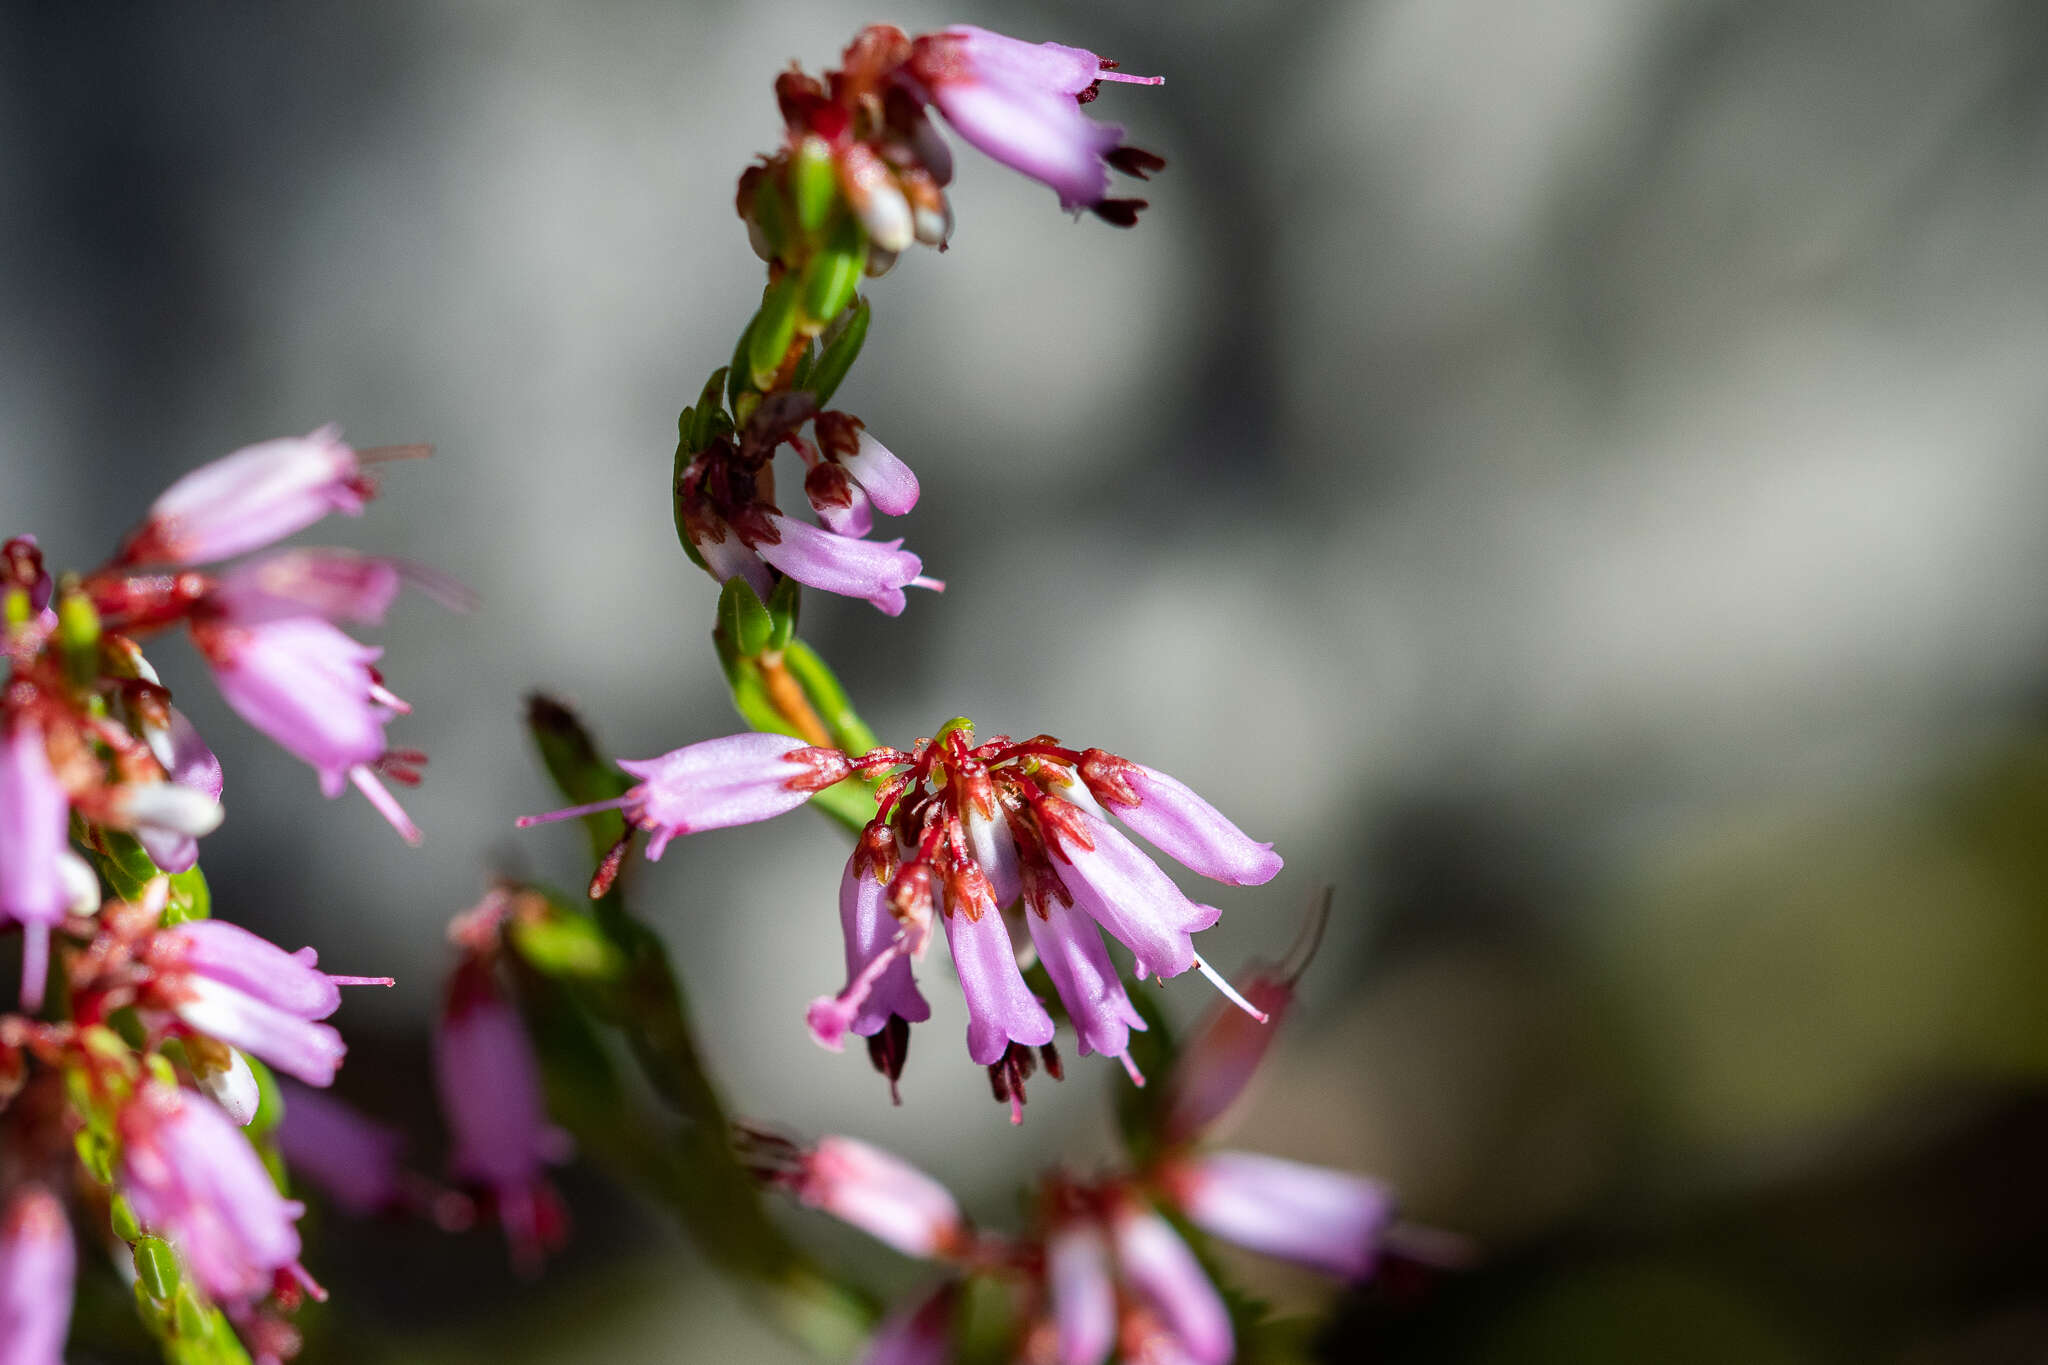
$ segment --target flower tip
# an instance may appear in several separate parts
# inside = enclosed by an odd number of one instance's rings
[[[850,1022],[842,1001],[834,996],[827,995],[816,998],[808,1007],[806,1013],[806,1024],[814,1040],[822,1047],[834,1052],[843,1052],[845,1034]]]

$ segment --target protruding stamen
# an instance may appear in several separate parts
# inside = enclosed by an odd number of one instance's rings
[[[629,824],[622,836],[609,848],[593,873],[587,889],[589,899],[598,900],[608,894],[616,882],[636,831]]]
[[[328,980],[338,986],[378,986],[391,987],[395,986],[395,978],[387,977],[347,976],[328,974]]]
[[[1194,956],[1194,964],[1228,1000],[1260,1023],[1266,1023],[1269,1018],[1268,1014],[1258,1009],[1243,996],[1197,952]]]
[[[515,828],[527,828],[542,824],[580,817],[602,811],[620,808],[628,801],[628,795],[541,814],[523,816],[515,819]]]
[[[422,840],[422,834],[403,809],[368,766],[359,764],[349,770],[350,780],[408,844],[417,846]]]

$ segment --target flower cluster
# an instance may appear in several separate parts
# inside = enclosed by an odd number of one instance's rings
[[[231,708],[316,770],[329,796],[353,782],[409,841],[419,836],[379,778],[413,781],[422,756],[388,747],[383,728],[406,709],[372,666],[379,654],[340,631],[338,622],[379,623],[406,579],[459,606],[466,596],[450,582],[401,563],[335,549],[265,549],[333,512],[357,515],[374,492],[373,466],[420,450],[356,452],[328,430],[248,447],[176,480],[102,568],[54,576],[32,535],[0,544],[0,601],[6,675],[0,694],[0,927],[20,930],[20,1013],[0,1013],[0,1108],[8,1117],[0,1247],[0,1359],[50,1365],[60,1358],[74,1270],[69,1220],[80,1216],[132,1249],[144,1321],[177,1359],[213,1359],[233,1346],[264,1362],[290,1358],[298,1339],[286,1316],[316,1286],[299,1264],[298,1204],[284,1197],[268,1166],[278,1112],[269,1067],[311,1086],[330,1085],[347,1049],[330,1022],[346,985],[390,984],[390,978],[329,975],[309,947],[292,953],[212,914],[197,843],[224,819],[222,768],[162,683],[140,642],[173,626],[189,632]],[[58,1195],[76,1188],[84,1195],[73,1210]],[[53,975],[62,993],[44,1009]]]
[[[879,747],[856,757],[773,734],[736,734],[620,766],[640,781],[620,798],[522,819],[523,826],[619,807],[655,859],[675,835],[763,820],[784,813],[850,776],[875,784],[877,812],[861,833],[841,880],[839,902],[848,978],[844,989],[811,1005],[807,1021],[818,1042],[837,1050],[848,1031],[870,1039],[870,1056],[895,1085],[906,1055],[909,1025],[930,1017],[911,970],[929,946],[934,918],[942,925],[969,1012],[968,1051],[1018,1118],[1037,1048],[1057,1078],[1054,1020],[1023,974],[1032,960],[1041,963],[1083,1053],[1119,1057],[1135,1081],[1143,1081],[1129,1054],[1129,1031],[1145,1028],[1100,935],[1105,931],[1131,952],[1139,979],[1199,969],[1248,1012],[1263,1019],[1194,949],[1192,935],[1216,923],[1220,910],[1190,900],[1109,816],[1195,872],[1230,886],[1262,885],[1279,872],[1282,860],[1171,776],[1096,748],[1076,752],[1049,736],[976,742],[971,724],[958,720],[907,751]]]
[[[908,1365],[952,1359],[953,1304],[965,1279],[979,1276],[1006,1288],[1019,1327],[1008,1358],[1059,1365],[1100,1365],[1109,1361],[1228,1365],[1238,1350],[1236,1325],[1225,1299],[1168,1214],[1203,1234],[1355,1283],[1371,1277],[1395,1233],[1393,1197],[1382,1183],[1354,1174],[1249,1152],[1199,1150],[1195,1142],[1251,1078],[1226,1008],[1220,1006],[1180,1057],[1167,1087],[1215,1106],[1200,1127],[1180,1131],[1137,1169],[1085,1177],[1055,1170],[1034,1191],[1026,1234],[1012,1237],[975,1228],[943,1185],[887,1153],[854,1139],[830,1135],[805,1148],[764,1132],[744,1135],[757,1174],[801,1201],[854,1225],[904,1254],[942,1264],[950,1274],[935,1289],[910,1301],[879,1328],[865,1357],[866,1365]],[[1278,1009],[1291,997],[1291,976],[1260,973],[1251,984]]]
[[[867,321],[854,295],[862,276],[883,274],[913,241],[944,248],[954,221],[944,190],[952,175],[951,154],[928,115],[934,106],[971,144],[1056,190],[1063,205],[1128,227],[1145,203],[1107,197],[1111,167],[1143,178],[1164,165],[1160,157],[1123,145],[1121,129],[1097,123],[1082,111],[1104,80],[1156,85],[1160,78],[1124,76],[1108,58],[1054,43],[1033,45],[965,25],[912,38],[892,26],[870,26],[845,50],[841,67],[816,78],[791,68],[775,84],[785,127],[785,145],[741,175],[736,207],[770,272],[761,307],[743,335],[730,370],[712,379],[699,425],[686,413],[674,487],[678,530],[693,555],[719,582],[742,578],[764,602],[781,576],[824,591],[860,598],[893,616],[904,610],[906,587],[940,588],[899,540],[871,542],[875,513],[904,516],[918,501],[918,481],[905,464],[867,433],[858,417],[824,406],[858,350]],[[798,452],[816,525],[785,514],[775,499],[773,458],[784,445]],[[723,387],[732,410],[711,409]]]

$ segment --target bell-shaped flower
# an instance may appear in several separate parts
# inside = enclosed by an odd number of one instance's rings
[[[1061,880],[1079,906],[1136,956],[1141,973],[1170,978],[1198,964],[1190,935],[1213,926],[1221,914],[1217,908],[1190,901],[1150,857],[1101,818],[1077,807],[1050,821],[1048,847]]]
[[[1101,1365],[1108,1358],[1117,1335],[1117,1302],[1107,1242],[1095,1220],[1085,1218],[1062,1222],[1048,1234],[1045,1249],[1046,1285],[1055,1330],[1058,1365]]]
[[[1012,1042],[1032,1048],[1051,1042],[1055,1029],[1052,1019],[1024,981],[1003,916],[985,896],[978,904],[949,904],[943,913],[948,943],[968,1011],[967,1048],[972,1061],[987,1067],[1001,1061]]]
[[[452,978],[435,1039],[436,1079],[442,1108],[454,1141],[451,1169],[456,1178],[488,1191],[517,1263],[528,1269],[536,1268],[544,1250],[561,1240],[564,1214],[545,1176],[546,1167],[568,1159],[568,1136],[547,1121],[538,1064],[516,1011],[497,991],[486,962],[466,957]]]
[[[191,565],[210,563],[271,544],[335,512],[358,516],[374,490],[355,451],[341,441],[338,428],[328,425],[302,438],[281,438],[246,447],[182,476],[157,498],[143,524],[124,543],[118,561],[125,564],[164,563]]]
[[[410,709],[384,686],[372,665],[383,651],[356,641],[322,619],[304,616],[272,620],[249,626],[208,624],[194,632],[224,698],[245,720],[316,770],[326,796],[338,796],[345,781],[354,783],[408,842],[418,842],[420,833],[377,778],[373,767],[387,754],[383,726]]]
[[[69,800],[50,763],[42,730],[28,715],[0,716],[0,915],[19,924],[23,932],[21,1003],[25,1011],[40,1008],[47,975],[50,928],[64,917],[78,898],[77,856],[68,848]],[[97,890],[97,881],[87,868],[86,875]]]
[[[1283,863],[1270,844],[1253,840],[1195,792],[1165,773],[1091,749],[1083,755],[1082,772],[1089,791],[1133,831],[1183,865],[1212,880],[1235,886],[1263,885],[1280,872]]]
[[[1033,44],[968,25],[958,25],[916,39],[907,69],[960,135],[988,156],[1056,190],[1063,208],[1072,210],[1100,205],[1108,193],[1110,161],[1122,143],[1123,129],[1091,120],[1081,106],[1100,81],[1158,85],[1164,78],[1126,75],[1092,52],[1054,43]]]
[[[857,848],[842,876],[839,903],[848,985],[838,996],[822,998],[812,1004],[806,1017],[814,1037],[823,1045],[839,1051],[846,1031],[868,1038],[880,1033],[893,1017],[913,1024],[930,1018],[930,1007],[915,983],[911,960],[928,928],[907,926],[890,912],[886,885],[864,864],[863,852]]]
[[[74,1239],[61,1201],[40,1184],[27,1183],[17,1186],[0,1206],[0,1365],[62,1365],[72,1308],[76,1265]]]
[[[620,760],[618,766],[641,781],[620,797],[518,819],[517,826],[523,828],[618,807],[633,826],[650,834],[647,857],[659,860],[669,841],[678,835],[757,822],[794,810],[819,791],[846,777],[852,771],[843,754],[779,734],[743,733],[692,744],[648,760]]]
[[[827,1135],[803,1156],[791,1186],[799,1199],[858,1228],[909,1256],[925,1259],[957,1251],[967,1235],[967,1225],[953,1196],[938,1181],[886,1152],[850,1137]]]
[[[1213,1235],[1255,1251],[1352,1280],[1362,1280],[1372,1273],[1395,1208],[1391,1191],[1381,1183],[1359,1175],[1260,1154],[1222,1150],[1175,1163],[1166,1181],[1173,1198],[1192,1222]]]
[[[1120,1277],[1171,1333],[1195,1365],[1227,1365],[1234,1358],[1234,1335],[1229,1316],[1220,1294],[1188,1247],[1162,1216],[1132,1203],[1117,1210],[1110,1223]]]
[[[864,599],[889,616],[899,615],[906,608],[905,587],[939,588],[937,582],[923,577],[921,560],[913,553],[901,549],[902,539],[878,542],[848,537],[774,512],[764,516],[775,537],[756,540],[753,550],[767,564],[805,585],[841,595]]]
[[[295,1223],[304,1205],[281,1197],[265,1166],[242,1132],[216,1105],[196,1093],[149,1082],[122,1108],[117,1121],[121,1144],[120,1186],[144,1229],[175,1244],[185,1265],[214,1300],[233,1309],[268,1295],[281,1273],[304,1276],[297,1263],[301,1247]]]
[[[405,1203],[405,1177],[399,1160],[406,1141],[400,1132],[365,1116],[347,1104],[319,1091],[294,1087],[284,1094],[284,1117],[276,1132],[277,1143],[293,1176],[308,1179],[346,1212],[359,1217],[382,1213]]]
[[[1135,1082],[1144,1081],[1129,1055],[1129,1035],[1131,1028],[1146,1029],[1143,1019],[1131,1003],[1094,922],[1086,914],[1055,901],[1023,912],[1032,940],[1074,1028],[1082,1056],[1098,1053],[1119,1058]]]

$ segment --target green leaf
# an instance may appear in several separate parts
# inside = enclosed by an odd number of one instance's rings
[[[566,705],[536,692],[527,698],[527,726],[552,781],[573,806],[609,800],[624,794],[632,784],[630,778],[601,756],[580,719]],[[626,831],[623,816],[616,809],[596,811],[581,818],[595,858],[602,858]]]
[[[738,401],[741,394],[748,391],[748,361],[753,333],[761,318],[758,310],[742,331],[736,343],[733,355],[727,370],[726,393],[728,406],[732,408],[735,418],[739,416]]]
[[[592,981],[615,980],[624,966],[620,952],[587,916],[566,912],[550,900],[547,914],[514,918],[510,927],[510,938],[515,951],[535,970],[547,976]]]
[[[688,455],[693,456],[707,447],[726,420],[720,396],[726,386],[729,370],[723,367],[713,372],[700,394],[697,403],[684,411],[679,420],[678,429],[679,440],[687,449]]]
[[[170,1299],[179,1287],[180,1277],[176,1257],[169,1244],[154,1236],[143,1236],[133,1243],[133,1262],[139,1281],[154,1299],[161,1302]]]
[[[867,253],[867,242],[858,222],[849,216],[841,220],[828,244],[812,256],[802,271],[802,310],[806,330],[816,330],[838,317],[850,304],[861,279]]]
[[[775,584],[766,605],[772,621],[772,629],[766,648],[771,651],[784,651],[794,638],[798,625],[801,603],[801,585],[793,578],[784,577]]]
[[[808,237],[814,238],[824,227],[840,202],[837,169],[830,145],[822,138],[808,135],[798,146],[791,170],[791,187],[798,227]]]
[[[202,870],[196,865],[191,869],[170,875],[170,893],[162,921],[167,925],[209,918],[211,911],[210,889]]]
[[[774,623],[767,608],[751,586],[743,578],[736,576],[725,582],[721,591],[718,613],[718,630],[726,635],[742,658],[756,658],[767,648],[774,629]]]
[[[767,287],[747,341],[748,380],[754,389],[765,392],[772,386],[797,332],[801,287],[801,279],[793,274],[786,274]]]
[[[821,348],[818,360],[810,375],[809,387],[822,411],[845,378],[859,354],[869,327],[871,313],[868,300],[857,296],[852,305],[829,326],[821,337]]]

